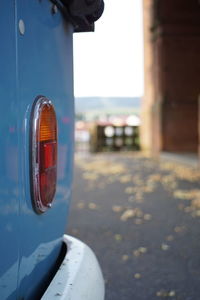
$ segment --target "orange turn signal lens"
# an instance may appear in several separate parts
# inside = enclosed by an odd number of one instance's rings
[[[31,156],[32,160],[31,167],[32,195],[34,207],[37,213],[42,213],[51,207],[54,196],[56,191],[57,171],[57,123],[55,111],[51,101],[44,97],[38,97],[35,102],[33,107],[32,116],[32,123]]]
[[[55,112],[53,106],[49,104],[45,104],[42,109],[41,111],[40,120],[39,139],[40,142],[50,140],[55,140],[57,137],[57,132],[56,119]]]

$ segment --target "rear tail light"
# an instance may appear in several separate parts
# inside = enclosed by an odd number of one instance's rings
[[[42,96],[37,98],[33,106],[32,115],[32,121],[31,128],[32,132],[31,137],[31,171],[32,193],[33,204],[35,209],[37,213],[42,213],[51,207],[52,203],[55,193],[56,189],[57,173],[57,123],[55,111],[51,101],[46,98]]]

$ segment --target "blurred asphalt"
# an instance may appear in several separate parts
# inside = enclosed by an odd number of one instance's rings
[[[158,299],[199,300],[200,296],[200,175],[197,171],[166,161],[159,163],[139,154],[109,154],[85,155],[78,154],[76,158],[74,180],[74,190],[69,223],[67,229],[67,233],[79,238],[90,246],[96,254],[101,265],[106,283],[106,300],[149,300]]]

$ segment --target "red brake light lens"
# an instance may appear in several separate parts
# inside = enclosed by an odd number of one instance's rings
[[[55,111],[51,101],[44,97],[38,97],[35,102],[33,107],[32,116],[32,129],[31,152],[31,161],[32,159],[31,168],[32,194],[34,207],[37,213],[41,213],[45,212],[49,207],[50,209],[55,193],[56,189],[57,173],[57,123]]]

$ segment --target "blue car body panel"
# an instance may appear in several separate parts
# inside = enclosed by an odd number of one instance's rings
[[[64,234],[71,193],[72,171],[74,107],[73,90],[73,57],[72,37],[73,29],[71,25],[64,20],[60,12],[52,13],[52,3],[48,1],[31,0],[27,1],[21,0],[14,1],[2,1],[0,5],[1,14],[0,23],[0,34],[3,38],[0,47],[1,54],[0,59],[0,88],[1,100],[0,119],[1,125],[0,194],[0,233],[2,240],[1,246],[0,277],[0,299],[38,299],[49,273],[53,267],[61,249],[62,239],[62,232]],[[30,122],[32,105],[37,95],[43,95],[52,101],[57,115],[58,125],[58,168],[57,189],[52,209],[41,215],[35,213],[33,209],[30,188]],[[22,35],[19,30],[19,20],[23,20],[25,27],[25,31]]]
[[[1,244],[0,251],[1,255],[0,268],[0,299],[6,299],[17,289],[17,278],[19,258],[19,234],[19,210],[18,191],[19,179],[18,164],[19,160],[18,149],[18,108],[16,104],[16,62],[15,39],[15,6],[13,1],[8,1],[8,3],[0,3],[0,10],[4,10],[0,20],[1,24],[0,29],[0,36],[4,38],[0,44],[0,50],[1,54],[0,59],[0,89],[1,99],[0,120],[1,124],[0,129],[1,130],[0,137],[0,151],[1,155],[0,164],[0,170],[1,174],[0,179],[0,224]]]

